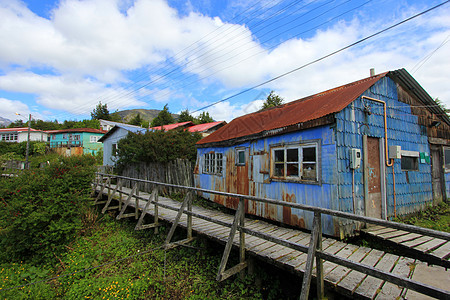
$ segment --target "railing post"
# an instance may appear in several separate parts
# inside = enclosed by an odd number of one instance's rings
[[[136,184],[137,186],[136,193],[135,193],[137,197],[135,197],[135,219],[138,220],[139,218],[139,197],[138,199],[139,193],[139,187],[140,183],[138,181]]]
[[[157,191],[154,201],[155,201],[154,208],[154,222],[155,226],[154,233],[157,234],[159,233],[159,228],[158,230],[159,224],[159,205],[158,207],[159,195]],[[157,186],[155,186],[155,188],[158,192],[159,187]]]
[[[193,215],[189,214],[187,216],[187,238],[190,239],[192,238],[192,216]],[[188,212],[192,212],[192,200],[194,196],[192,192],[190,191],[187,192],[191,195],[188,198],[187,206],[187,210]]]
[[[320,212],[314,211],[313,227],[308,251],[307,256],[306,266],[303,278],[301,289],[300,300],[307,300],[309,295],[310,286],[312,274],[314,259],[318,240],[319,236],[319,231],[318,229],[320,225],[320,220],[321,216]]]
[[[324,284],[323,263],[323,259],[320,259],[322,258],[316,256],[316,276],[317,294],[317,298],[320,299],[324,299]],[[318,216],[317,225],[318,238],[317,242],[316,251],[322,251],[322,231],[321,218],[321,214],[317,212]]]
[[[240,210],[240,217],[239,224],[241,229],[240,230],[240,263],[244,263],[245,261],[245,234],[242,229],[245,225],[245,201],[243,197],[239,198]],[[242,279],[244,279],[245,273],[243,269],[240,273],[241,280]]]

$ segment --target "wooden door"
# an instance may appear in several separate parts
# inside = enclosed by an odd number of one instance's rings
[[[368,168],[367,172],[368,176],[366,184],[368,185],[368,201],[366,201],[366,205],[369,205],[366,208],[366,215],[370,217],[378,218],[382,219],[382,206],[381,179],[380,150],[380,140],[377,138],[367,137],[367,168]]]
[[[431,146],[431,152],[432,174],[432,179],[433,199],[433,203],[436,204],[441,202],[444,200],[443,197],[443,166],[442,151],[441,147],[437,146]]]

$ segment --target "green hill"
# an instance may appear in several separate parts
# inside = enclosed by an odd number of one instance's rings
[[[116,112],[120,115],[120,116],[124,122],[128,122],[139,113],[140,114],[142,119],[150,122],[158,115],[161,110],[151,109],[132,109],[128,110],[125,110]],[[173,114],[171,115],[175,118],[173,119],[178,119],[179,115],[177,114]]]

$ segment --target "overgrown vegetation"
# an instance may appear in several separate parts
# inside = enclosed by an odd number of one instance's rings
[[[400,217],[395,220],[394,221],[427,228],[446,232],[450,232],[450,205],[442,201],[439,205],[435,206],[430,206],[429,208],[414,215],[405,217]]]
[[[90,184],[93,179],[94,169],[93,171],[94,159],[91,155],[83,157],[75,157],[61,158],[57,163],[53,163],[45,168],[28,170],[23,171],[18,178],[2,179],[0,187],[0,243],[1,250],[0,259],[22,260],[28,258],[38,261],[50,261],[59,255],[65,244],[71,240],[76,232],[81,228],[81,214],[89,198]]]
[[[236,277],[220,283],[214,280],[224,247],[201,239],[192,243],[193,248],[180,247],[166,251],[161,248],[168,231],[164,226],[159,228],[159,235],[152,230],[134,231],[135,220],[116,221],[113,213],[101,215],[96,208],[89,205],[89,186],[93,174],[91,157],[62,158],[57,164],[51,164],[41,171],[36,170],[22,173],[18,178],[0,179],[0,248],[0,299],[262,299],[272,299],[298,297],[298,292],[294,295],[283,293],[281,287],[285,281],[257,266],[256,274],[260,274],[259,285],[254,284],[254,277],[247,275],[243,280]],[[230,265],[237,263],[238,254],[230,256]],[[173,240],[183,239],[186,232],[178,232]]]
[[[178,130],[172,130],[167,132],[161,131],[149,131],[145,133],[129,133],[126,138],[120,140],[118,144],[118,149],[116,154],[118,158],[117,165],[119,168],[130,163],[153,162],[166,163],[174,160],[178,158],[195,161],[196,157],[196,152],[195,143],[201,138],[201,134]]]

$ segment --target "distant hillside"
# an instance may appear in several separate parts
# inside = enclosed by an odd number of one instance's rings
[[[13,122],[8,119],[0,117],[0,126],[7,126]]]
[[[160,110],[152,109],[132,109],[130,110],[118,111],[118,113],[124,122],[128,122],[139,113],[140,113],[142,119],[143,119],[150,122],[159,114]],[[177,119],[179,115],[177,114],[172,114],[175,120]]]

